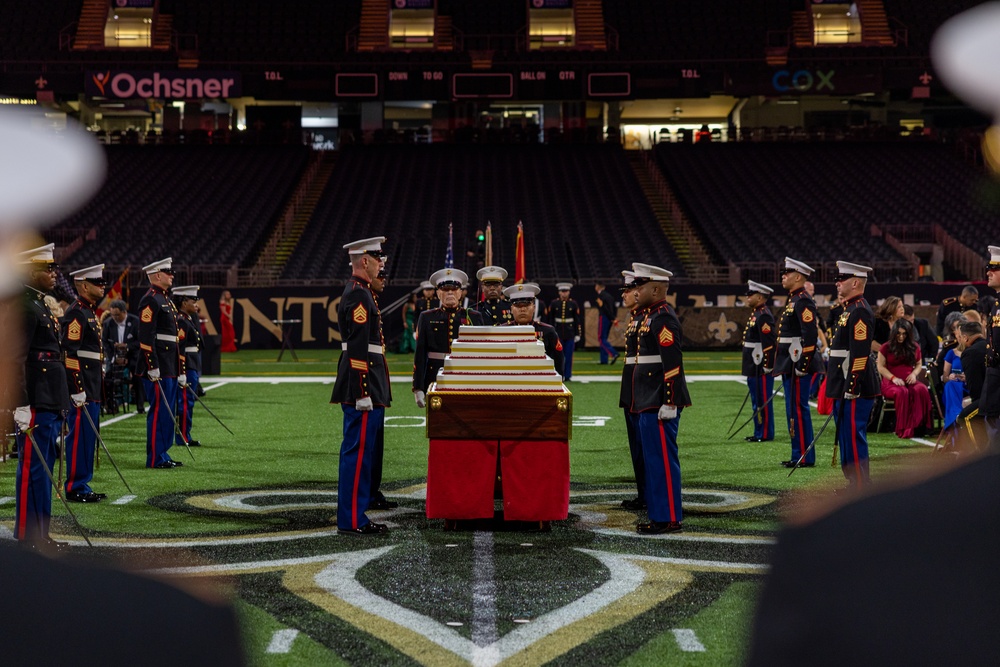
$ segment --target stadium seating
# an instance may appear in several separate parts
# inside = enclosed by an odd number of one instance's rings
[[[82,210],[53,229],[51,238],[63,238],[61,230],[96,229],[96,238],[88,240],[63,263],[70,267],[103,262],[113,266],[142,265],[156,258],[170,255],[178,265],[246,265],[255,259],[255,253],[274,224],[307,163],[309,153],[306,147],[194,146],[165,146],[161,147],[111,146],[106,148],[109,161],[108,178],[98,195]]]
[[[276,2],[268,0],[170,0],[168,10],[161,5],[161,12],[173,13],[174,29],[180,34],[198,34],[199,59],[210,61],[267,61],[274,64],[297,60],[310,62],[335,60],[346,52],[346,33],[359,23],[361,1],[291,0]]]
[[[893,225],[928,226],[937,223],[971,248],[982,244],[982,230],[993,224],[988,213],[976,207],[976,187],[982,177],[947,147],[929,142],[862,143],[743,143],[699,145],[659,144],[655,151],[658,163],[684,207],[720,260],[740,262],[771,261],[784,254],[805,260],[830,261],[847,258],[874,263],[904,259],[877,236],[873,237],[871,228]]]
[[[60,34],[63,29],[77,21],[79,17],[81,0],[38,0],[28,4],[17,2],[0,2],[0,60],[6,61],[21,60],[46,60],[59,53]]]
[[[348,259],[342,244],[375,231],[389,236],[390,274],[397,280],[418,283],[444,264],[449,222],[454,224],[455,267],[467,268],[465,253],[475,230],[494,224],[494,262],[512,270],[517,221],[525,222],[527,277],[538,280],[606,278],[620,280],[620,271],[636,260],[663,265],[682,274],[679,260],[660,229],[620,146],[573,146],[438,145],[426,146],[387,146],[344,149],[310,223],[283,274],[283,279],[327,281],[345,278]]]
[[[792,11],[804,8],[801,0],[770,0],[764,3],[741,2],[721,3],[706,3],[702,0],[616,0],[603,2],[605,22],[619,33],[622,53],[630,58],[657,60],[675,58],[716,60],[723,58],[744,59],[754,57],[763,58],[769,30],[786,30],[792,23]]]

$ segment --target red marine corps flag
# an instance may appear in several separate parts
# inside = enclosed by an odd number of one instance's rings
[[[105,311],[109,309],[111,302],[118,299],[126,299],[127,281],[128,268],[126,268],[117,279],[107,290],[104,297],[95,310],[98,317]]]
[[[521,284],[526,280],[525,257],[523,223],[519,221],[516,239],[515,258],[515,267],[514,284]]]

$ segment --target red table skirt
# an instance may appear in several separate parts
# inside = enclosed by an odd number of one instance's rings
[[[537,440],[470,440],[430,439],[426,511],[427,518],[462,519],[490,518],[494,516],[494,488],[497,454],[499,448],[504,504],[504,518],[508,520],[529,521],[549,521],[567,519],[569,500],[569,454],[567,441]]]

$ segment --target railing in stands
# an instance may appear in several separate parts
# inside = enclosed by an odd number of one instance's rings
[[[69,257],[81,247],[87,240],[96,240],[98,236],[98,230],[96,226],[86,228],[65,228],[52,230],[45,235],[48,240],[56,244],[55,253],[55,257],[56,261],[62,261],[64,257]]]
[[[898,225],[872,226],[872,230],[877,230],[879,233],[887,236],[891,235],[896,242],[905,243],[935,243],[935,238],[934,225],[921,225]]]
[[[318,153],[314,153],[298,187],[292,197],[277,227],[258,257],[254,268],[248,269],[239,269],[240,284],[264,285],[269,284],[274,278],[270,269],[274,263],[274,259],[280,244],[290,233],[294,224],[296,214],[304,198],[315,178],[321,161]]]
[[[72,49],[73,40],[76,33],[78,22],[74,21],[60,29],[58,37],[60,51],[68,51]]]
[[[967,279],[982,278],[985,261],[984,256],[955,239],[940,225],[933,224],[934,242],[942,246],[945,261],[960,271]]]

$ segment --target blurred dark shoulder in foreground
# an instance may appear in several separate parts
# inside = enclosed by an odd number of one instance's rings
[[[245,662],[236,616],[232,607],[221,601],[218,605],[204,601],[172,585],[139,575],[77,563],[69,559],[53,560],[16,547],[0,543],[0,577],[3,593],[0,597],[0,644],[5,665],[91,664],[96,665],[187,665],[242,666]],[[86,601],[83,608],[66,607],[66,600]]]
[[[770,571],[760,595],[747,665],[889,665],[992,664],[996,658],[996,629],[1000,623],[1000,568],[997,561],[1000,546],[1000,456],[993,453],[904,488],[899,488],[862,498],[808,524],[781,531]]]

